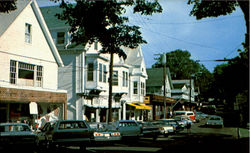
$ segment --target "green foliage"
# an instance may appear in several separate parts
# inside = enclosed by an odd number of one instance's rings
[[[195,16],[197,20],[198,20],[209,17],[217,17],[222,15],[226,15],[230,14],[234,11],[235,11],[237,6],[239,6],[241,9],[244,15],[244,17],[246,24],[246,31],[247,31],[245,35],[245,42],[244,44],[248,51],[249,49],[249,21],[250,23],[249,16],[249,0],[233,0],[227,1],[213,0],[207,1],[209,0],[189,0],[188,3],[189,5],[193,5],[193,8],[190,13],[191,16]]]
[[[179,49],[174,51],[166,53],[167,59],[166,66],[169,67],[172,79],[189,79],[194,77],[195,83],[196,88],[199,88],[200,93],[199,98],[200,101],[205,101],[209,98],[211,97],[210,88],[211,88],[211,84],[213,81],[213,75],[206,69],[204,65],[201,65],[197,62],[191,59],[190,60],[191,54],[187,51],[183,51]],[[160,56],[157,60],[157,62],[151,67],[156,68],[158,68],[163,67],[162,61],[164,56]]]
[[[195,61],[191,59],[190,60],[191,55],[188,51],[184,51],[177,49],[177,50],[170,52],[166,53],[167,59],[166,65],[169,67],[171,74],[172,79],[187,79],[191,78],[191,75],[196,73],[200,71],[201,67],[202,68],[200,64]],[[157,61],[152,67],[155,68],[163,67],[162,60],[162,56],[158,58]]]
[[[197,19],[200,19],[208,17],[217,17],[221,15],[226,15],[232,13],[234,10],[235,12],[235,6],[237,6],[237,2],[235,1],[224,1],[212,0],[208,1],[204,0],[189,0],[188,3],[189,4],[194,5],[192,10],[189,15],[196,16]]]
[[[116,53],[120,56],[126,58],[126,55],[120,47],[123,46],[134,48],[141,44],[146,42],[142,37],[138,26],[129,26],[127,23],[130,19],[124,15],[126,11],[126,7],[134,7],[134,13],[140,13],[143,15],[152,15],[152,13],[161,12],[162,9],[157,0],[152,1],[148,0],[104,0],[98,1],[80,0],[82,1],[76,0],[74,4],[68,3],[63,0],[60,6],[63,10],[62,14],[57,14],[58,18],[66,21],[71,27],[70,31],[72,34],[72,41],[78,44],[86,45],[87,43],[91,44],[96,41],[100,42],[102,46],[101,53]]]
[[[4,1],[1,0],[0,5],[0,13],[10,13],[8,12],[12,11],[16,9],[16,1],[18,0],[2,0]]]
[[[249,52],[246,48],[244,51],[240,51],[240,55],[234,58],[227,64],[218,65],[214,70],[214,81],[211,90],[214,91],[214,95],[218,102],[219,101],[226,100],[227,104],[229,108],[233,108],[233,103],[235,102],[236,98],[237,95],[246,91],[249,91],[249,63],[248,65],[249,59]]]

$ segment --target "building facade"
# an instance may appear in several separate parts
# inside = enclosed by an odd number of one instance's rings
[[[172,80],[174,89],[172,89],[171,94],[172,94],[172,98],[176,99],[178,103],[174,106],[176,108],[174,109],[183,110],[193,110],[197,105],[197,103],[195,101],[195,97],[197,93],[195,93],[194,82],[194,80],[192,79],[186,80]]]
[[[152,111],[150,116],[151,116],[150,120],[161,119],[159,118],[164,118],[164,101],[166,104],[166,117],[170,117],[172,113],[172,107],[175,103],[175,99],[172,98],[171,91],[173,88],[172,81],[170,73],[169,68],[166,68],[165,75],[165,81],[164,78],[164,72],[163,68],[149,68],[151,69],[147,69],[148,76],[147,85],[147,95],[145,98],[148,104],[149,103],[152,107]],[[165,97],[164,96],[164,80],[165,82]],[[164,99],[164,97],[165,98],[165,102]]]
[[[62,90],[58,90],[58,68],[63,66],[63,63],[57,50],[38,6],[35,0],[23,0],[21,1],[17,1],[17,9],[8,13],[0,13],[0,60],[0,122],[4,122],[20,120],[27,120],[31,123],[35,122],[40,123],[42,118],[48,121],[56,119],[63,119],[67,118],[65,111],[67,107],[66,103],[67,99],[66,91]]]
[[[106,116],[108,108],[108,103],[109,85],[108,80],[109,72],[110,54],[100,54],[101,46],[98,42],[84,46],[78,45],[74,45],[71,41],[69,30],[69,26],[63,21],[56,19],[58,18],[54,16],[61,11],[59,7],[43,7],[41,9],[54,41],[60,54],[65,66],[59,70],[59,88],[67,90],[68,99],[67,108],[68,119],[82,119],[90,121],[102,122],[106,121]],[[125,60],[114,53],[113,72],[113,85],[112,100],[113,118],[114,120],[125,119],[132,119],[143,120],[143,112],[151,108],[144,106],[140,106],[140,109],[132,105],[135,103],[139,105],[143,104],[146,91],[146,83],[147,75],[143,55],[140,47],[134,49],[122,48],[127,55],[127,60]]]

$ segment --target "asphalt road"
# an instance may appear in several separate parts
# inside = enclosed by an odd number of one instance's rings
[[[118,143],[104,144],[100,145],[88,146],[84,152],[89,153],[144,153],[142,152],[151,153],[249,153],[249,132],[247,129],[247,137],[239,138],[238,135],[237,129],[232,127],[216,128],[208,128],[204,126],[205,121],[193,124],[190,131],[185,130],[177,134],[167,137],[160,137],[155,141],[150,138],[141,138],[137,140],[132,139]],[[80,153],[79,147],[62,147],[54,150],[49,151],[44,149],[40,149],[39,153]],[[21,150],[17,150],[18,152]]]

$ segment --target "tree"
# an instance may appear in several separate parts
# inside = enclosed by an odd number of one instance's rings
[[[189,79],[193,77],[194,74],[195,76],[195,81],[196,87],[198,87],[200,91],[200,95],[199,97],[201,101],[206,101],[209,97],[210,99],[211,94],[209,93],[211,84],[213,77],[211,73],[206,69],[204,65],[201,65],[197,62],[191,59],[190,60],[191,55],[187,50],[183,51],[179,49],[176,50],[171,52],[166,53],[167,59],[166,65],[169,67],[172,79]],[[151,66],[154,68],[158,68],[163,67],[162,62],[162,56],[158,58],[156,63]]]
[[[237,6],[241,6],[240,7],[244,15],[245,20],[246,24],[246,28],[247,32],[245,36],[245,46],[249,51],[249,21],[250,23],[249,16],[249,0],[232,0],[228,1],[214,0],[209,1],[205,0],[189,0],[188,3],[190,5],[194,5],[192,10],[190,13],[190,15],[195,16],[199,20],[203,18],[210,17],[217,17],[221,15],[225,15],[229,14],[233,12]]]
[[[1,1],[0,4],[0,13],[10,13],[8,12],[12,11],[16,9],[16,1],[18,0],[8,0],[4,1]]]
[[[201,70],[201,65],[197,62],[191,59],[190,60],[191,55],[187,50],[183,51],[179,49],[176,50],[171,52],[166,53],[167,60],[166,64],[168,68],[169,67],[171,74],[172,79],[188,79],[192,77],[192,74],[199,72],[200,68]],[[159,57],[156,63],[151,66],[154,68],[156,68],[163,67],[162,62],[162,57]]]
[[[139,13],[142,15],[151,15],[154,13],[160,12],[163,10],[157,0],[100,0],[96,1],[92,0],[75,0],[74,4],[62,0],[60,6],[63,10],[63,12],[57,15],[59,19],[64,20],[71,26],[70,31],[72,34],[72,42],[83,45],[90,44],[96,41],[102,44],[102,49],[99,53],[110,53],[109,82],[109,107],[108,120],[106,121],[111,121],[112,115],[112,86],[113,64],[113,54],[117,54],[125,59],[126,59],[126,55],[120,47],[123,46],[134,48],[141,44],[146,42],[142,37],[138,26],[131,26],[127,24],[129,18],[124,15],[126,11],[126,7],[133,7],[135,13]],[[56,2],[60,1],[60,0],[53,0]]]

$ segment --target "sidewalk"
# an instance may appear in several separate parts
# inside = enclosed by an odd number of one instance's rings
[[[239,128],[239,138],[249,138],[250,137],[249,134],[250,129],[244,128]]]

